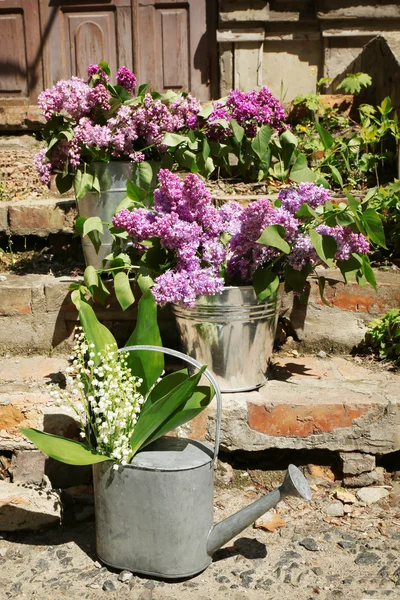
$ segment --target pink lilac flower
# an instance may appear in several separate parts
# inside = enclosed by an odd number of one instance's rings
[[[239,202],[231,201],[223,205],[219,210],[219,214],[222,219],[222,224],[223,230],[232,235],[239,233],[241,226],[241,216],[244,210],[243,206],[238,203]]]
[[[128,93],[133,93],[137,83],[136,77],[127,67],[123,66],[118,69],[117,74],[117,85],[122,86]]]
[[[91,64],[88,68],[88,83],[93,83],[93,81],[92,80],[94,76],[98,76],[95,81],[95,85],[97,85],[101,83],[108,83],[110,82],[110,78],[103,68],[100,65],[96,64]]]
[[[110,93],[104,85],[100,83],[93,88],[92,88],[89,96],[90,100],[89,100],[93,107],[97,109],[100,109],[104,111],[109,111],[111,107],[110,105],[111,95]]]
[[[35,154],[34,159],[34,163],[38,172],[39,177],[41,182],[47,185],[50,183],[50,179],[52,168],[52,164],[47,160],[46,155],[47,149],[43,149]]]
[[[186,97],[180,96],[169,104],[169,107],[172,114],[180,120],[177,123],[177,130],[185,126],[186,125],[190,129],[195,129],[198,125],[198,120],[197,115],[201,108],[201,103],[189,93]]]
[[[335,256],[335,260],[348,260],[353,252],[355,253],[366,254],[369,250],[369,244],[365,237],[361,234],[353,233],[349,226],[345,227],[338,225],[334,227],[330,227],[324,224],[320,224],[315,230],[322,235],[330,235],[336,240],[337,246],[337,250]]]
[[[150,94],[146,94],[143,102],[143,106],[135,110],[132,116],[132,121],[136,129],[139,136],[143,138],[148,145],[155,144],[161,149],[161,143],[165,133],[176,131],[179,118],[171,114],[167,107],[159,100],[154,100]]]
[[[306,264],[314,265],[320,260],[314,248],[309,235],[300,235],[295,242],[291,249],[290,253],[287,257],[287,261],[293,268],[297,270],[301,270]]]
[[[325,204],[332,199],[330,190],[310,182],[299,183],[298,188],[287,188],[280,191],[278,198],[282,203],[282,207],[294,215],[305,202],[313,209]]]
[[[59,113],[63,111],[69,114],[72,118],[77,120],[89,113],[93,106],[91,98],[92,89],[81,79],[77,77],[73,77],[69,80],[64,80],[57,82],[55,86],[40,93],[38,99],[38,105],[44,111],[44,115],[47,120],[50,120],[54,112]]]

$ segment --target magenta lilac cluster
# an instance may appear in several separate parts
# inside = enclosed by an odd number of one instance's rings
[[[244,128],[246,136],[250,138],[254,138],[257,132],[257,127],[264,125],[270,125],[271,127],[280,131],[286,127],[285,123],[286,117],[283,107],[277,98],[275,98],[267,87],[263,87],[260,91],[253,90],[249,92],[243,92],[239,90],[232,90],[229,94],[225,104],[218,102],[213,103],[214,110],[207,119],[207,134],[210,138],[220,140],[232,133],[230,129],[218,122],[222,118],[229,123],[230,119],[234,119]]]
[[[173,302],[186,306],[193,306],[197,297],[201,295],[214,295],[220,292],[225,284],[252,284],[254,274],[258,267],[267,267],[279,260],[287,263],[299,271],[306,265],[314,265],[321,262],[311,242],[304,218],[296,217],[296,213],[304,202],[315,208],[331,200],[330,192],[321,186],[310,183],[302,183],[296,188],[284,189],[279,193],[280,207],[267,199],[260,199],[245,207],[235,202],[229,202],[217,209],[212,205],[210,193],[197,175],[189,174],[184,180],[166,169],[159,171],[159,188],[154,191],[154,209],[137,208],[131,211],[124,209],[114,217],[113,224],[129,233],[136,248],[145,253],[146,247],[141,243],[155,236],[169,253],[170,267],[155,278],[155,284],[152,290],[158,305]],[[336,260],[347,260],[353,252],[364,254],[368,252],[369,246],[363,235],[353,233],[350,227],[330,227],[320,223],[314,228],[319,234],[333,236],[337,244]],[[281,225],[284,229],[284,238],[291,248],[289,255],[283,255],[278,249],[256,242],[269,225]]]
[[[109,113],[114,92],[108,75],[100,65],[93,64],[88,67],[88,82],[76,77],[58,82],[53,88],[46,90],[39,95],[38,104],[48,122],[56,115],[63,115],[66,125],[73,133],[72,139],[63,139],[54,146],[50,153],[41,151],[35,155],[35,164],[42,183],[49,184],[51,172],[64,169],[67,162],[73,167],[77,167],[92,154],[98,159],[109,160],[130,160],[138,163],[145,159],[144,148],[154,145],[162,153],[165,149],[161,143],[165,133],[173,133],[185,127],[193,129],[197,126],[197,114],[201,108],[199,101],[189,94],[179,96],[168,106],[150,94],[146,94],[142,102],[135,104],[122,104],[114,113]],[[133,95],[136,85],[136,77],[126,66],[117,70],[117,84]]]

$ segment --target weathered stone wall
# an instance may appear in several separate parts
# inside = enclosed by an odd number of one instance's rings
[[[344,72],[350,72],[347,68],[359,55],[366,44],[378,35],[385,36],[390,47],[400,48],[400,4],[389,0],[378,4],[369,0],[294,0],[290,1],[284,0],[219,0],[219,28],[217,34],[220,56],[220,92],[223,97],[232,87],[247,90],[267,85],[277,97],[290,101],[295,95],[315,90],[316,81],[322,76],[334,78]],[[388,74],[385,68],[382,72],[385,78]]]

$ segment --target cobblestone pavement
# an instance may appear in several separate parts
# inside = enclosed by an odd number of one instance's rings
[[[367,505],[353,498],[352,513],[335,518],[337,484],[318,479],[318,484],[312,484],[313,500],[308,504],[299,499],[291,498],[282,501],[263,526],[275,530],[248,528],[229,544],[215,554],[213,562],[207,570],[189,580],[176,582],[156,581],[103,567],[96,559],[93,508],[90,503],[76,505],[67,509],[64,524],[49,530],[26,533],[4,533],[0,538],[0,598],[24,600],[84,599],[181,600],[243,600],[277,600],[283,598],[299,600],[368,599],[400,599],[400,483],[391,481],[390,494],[383,500]],[[248,485],[254,481],[248,478],[241,489],[232,484],[217,487],[215,495],[215,521],[226,517],[260,496],[262,486]],[[281,482],[280,474],[272,474],[270,490]]]

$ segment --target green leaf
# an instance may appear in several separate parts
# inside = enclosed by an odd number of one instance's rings
[[[21,432],[36,445],[39,450],[49,457],[67,464],[80,466],[93,464],[113,459],[104,455],[100,454],[84,445],[78,442],[54,435],[50,434],[31,428],[20,428]]]
[[[300,208],[299,208],[295,214],[295,218],[308,217],[317,218],[317,214],[314,209],[307,204],[308,203],[303,203]]]
[[[361,217],[362,223],[369,237],[373,243],[375,243],[383,248],[387,249],[384,231],[381,219],[375,210],[371,208],[367,208],[362,214]]]
[[[132,180],[128,179],[127,184],[127,196],[132,200],[136,202],[142,202],[146,194],[146,190],[141,188],[135,183]]]
[[[287,292],[294,290],[302,295],[307,278],[311,273],[313,269],[311,265],[307,264],[300,270],[295,269],[290,265],[286,264],[284,272],[285,290]]]
[[[333,165],[327,164],[326,167],[330,169],[333,177],[337,184],[338,183],[342,189],[343,187],[343,179],[339,170]]]
[[[206,162],[210,155],[211,150],[210,147],[210,146],[206,137],[203,138],[202,153],[202,157],[206,164]]]
[[[94,343],[94,351],[96,355],[93,359],[96,365],[99,364],[100,360],[98,353],[104,350],[106,346],[110,346],[110,351],[114,351],[117,350],[117,344],[114,337],[107,327],[99,322],[91,306],[86,301],[81,301],[79,311],[79,319],[89,344]]]
[[[230,125],[233,133],[233,137],[239,145],[244,136],[245,132],[244,128],[238,124],[238,123],[235,119],[231,119],[230,121]]]
[[[258,131],[256,135],[251,142],[251,146],[256,155],[261,159],[262,161],[267,151],[270,139],[271,139],[272,131],[271,127],[267,125],[263,125]]]
[[[385,97],[380,106],[377,107],[380,113],[385,116],[389,114],[392,110],[392,105],[391,100],[389,96],[388,96],[386,97]]]
[[[76,172],[74,180],[74,187],[76,200],[78,201],[86,195],[86,193],[93,190],[93,177],[90,173],[86,173],[79,169]]]
[[[149,345],[162,346],[162,343],[157,321],[157,306],[150,289],[143,294],[138,303],[138,313],[136,327],[125,346],[138,345]],[[162,353],[144,350],[140,351],[131,351],[127,359],[128,366],[133,373],[144,380],[140,388],[140,392],[145,396],[149,391],[162,373],[164,368],[164,357]]]
[[[148,443],[155,431],[162,427],[178,408],[187,402],[194,392],[201,377],[206,368],[204,365],[197,373],[178,385],[159,400],[148,408],[145,412],[140,414],[130,441],[132,452],[131,457],[142,447]]]
[[[153,177],[153,171],[151,166],[148,161],[144,161],[136,164],[136,172],[138,179],[137,184],[138,182],[139,187],[146,188],[144,189],[149,189],[151,185]]]
[[[368,256],[364,255],[361,255],[362,263],[362,271],[365,278],[370,285],[376,290],[377,290],[377,284],[375,276],[372,268],[371,267]]]
[[[264,245],[271,246],[277,248],[286,254],[289,254],[290,250],[290,246],[284,239],[284,237],[286,232],[284,227],[280,225],[271,225],[264,229],[261,235],[256,241]]]
[[[350,258],[346,260],[338,260],[337,265],[340,270],[345,281],[347,283],[359,272],[362,266],[362,261],[358,254],[353,254]]]
[[[143,95],[145,93],[149,86],[149,83],[143,83],[145,84],[141,84],[138,89],[138,96]]]
[[[316,121],[315,125],[319,135],[322,143],[325,149],[330,149],[334,143],[334,139],[330,133],[325,129],[317,122]]]
[[[330,307],[332,306],[325,298],[324,293],[326,281],[326,278],[323,276],[318,276],[318,283],[320,295],[322,301],[325,305]]]
[[[168,418],[164,422],[150,437],[146,442],[147,445],[176,428],[190,421],[203,411],[210,403],[214,395],[213,390],[207,386],[198,386],[197,389],[186,402],[182,405]]]
[[[186,136],[182,135],[173,133],[166,133],[162,141],[162,144],[169,147],[174,147],[178,146],[183,143],[187,143],[191,140]]]
[[[208,104],[210,105],[206,106],[198,113],[197,114],[198,117],[201,117],[205,119],[214,111],[214,108],[212,104]]]
[[[133,304],[135,300],[131,287],[128,276],[123,270],[115,274],[114,281],[114,286],[116,297],[123,311],[124,311],[128,308]]]
[[[96,270],[93,266],[87,266],[84,272],[84,281],[86,285],[89,289],[92,287],[97,287],[98,285],[98,274]]]
[[[163,397],[168,393],[174,389],[177,385],[185,381],[189,378],[188,371],[187,369],[181,369],[183,370],[176,371],[164,377],[157,383],[149,394],[145,402],[142,407],[141,412],[142,413],[146,410],[153,404]]]
[[[279,287],[279,279],[278,275],[269,269],[260,267],[255,271],[253,278],[253,285],[259,302],[263,301],[267,298],[275,294]]]
[[[87,235],[91,232],[93,231],[97,231],[103,234],[104,232],[104,227],[100,217],[96,216],[92,217],[90,217],[86,219],[84,223],[83,222],[82,236],[86,236]]]
[[[73,176],[69,174],[65,176],[61,174],[57,174],[56,179],[56,184],[58,191],[62,194],[68,192],[71,188],[73,184]]]
[[[309,233],[311,241],[320,259],[325,263],[332,268],[333,266],[333,260],[335,256],[337,249],[337,245],[336,240],[332,236],[326,235],[321,235],[314,230],[310,228]]]
[[[372,81],[371,77],[365,73],[360,72],[355,74],[347,74],[346,76],[336,88],[337,89],[344,89],[347,93],[352,94],[360,93],[361,87],[366,87],[371,85]]]
[[[289,176],[290,179],[298,183],[303,182],[315,182],[318,177],[319,176],[315,173],[308,167],[306,155],[302,153],[298,153],[297,155]]]

